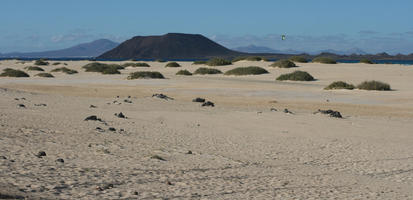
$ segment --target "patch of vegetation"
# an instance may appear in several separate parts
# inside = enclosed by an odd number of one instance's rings
[[[146,63],[138,62],[140,63],[126,63],[121,66],[125,67],[150,67],[150,65]]]
[[[79,73],[75,70],[74,70],[64,67],[59,67],[61,68],[56,68],[50,71],[53,72],[62,72],[68,74],[72,74]]]
[[[40,59],[35,61],[35,65],[49,65],[49,62],[48,62],[43,59]]]
[[[365,81],[358,85],[357,88],[363,90],[372,90],[387,91],[391,90],[391,88],[389,84],[378,81],[374,81],[375,80],[371,81]]]
[[[114,64],[107,64],[95,62],[94,63],[90,63],[82,67],[83,68],[84,68],[86,72],[100,72],[103,74],[120,74],[119,69],[124,69],[124,67],[120,65]]]
[[[285,80],[300,81],[313,81],[314,79],[315,78],[308,73],[304,71],[294,71],[294,72],[286,74],[281,75],[275,80],[279,80],[281,81]]]
[[[187,70],[181,70],[177,72],[176,75],[181,75],[190,76],[193,74]]]
[[[31,77],[28,74],[23,71],[19,70],[11,69],[12,68],[7,68],[2,71],[4,72],[0,74],[0,77]]]
[[[126,78],[130,80],[135,79],[164,79],[164,77],[160,72],[152,71],[140,71],[138,72],[129,73],[131,74]]]
[[[233,62],[220,58],[214,58],[207,61],[207,63],[208,66],[220,66],[231,65],[232,63]]]
[[[303,63],[307,63],[308,61],[305,57],[301,56],[293,56],[288,59],[293,62]]]
[[[195,74],[205,75],[206,74],[222,74],[222,72],[220,70],[211,68],[207,68],[201,67],[202,68],[198,68],[194,73]]]
[[[286,59],[281,59],[271,64],[270,67],[288,68],[297,67],[294,62],[291,61]]]
[[[323,89],[326,89],[324,90],[340,89],[345,89],[352,90],[356,87],[354,85],[346,83],[346,82],[341,81],[337,81],[332,83]]]
[[[323,57],[317,57],[313,59],[312,58],[312,62],[327,64],[335,64],[337,63],[336,60],[332,59],[333,58]]]
[[[62,64],[60,62],[56,62],[51,65],[57,65]]]
[[[242,57],[237,57],[232,60],[232,62],[235,62],[243,60],[250,61],[259,61],[263,60],[265,61],[267,60],[263,57],[257,56],[244,56]]]
[[[191,64],[194,65],[208,64],[207,63],[207,61],[195,61]]]
[[[370,64],[374,64],[375,63],[370,60],[365,58],[363,59],[362,60],[361,58],[360,63]]]
[[[235,68],[224,73],[226,74],[223,75],[234,75],[238,76],[243,75],[257,75],[269,73],[268,71],[263,68],[255,66],[251,66],[247,67],[241,67]]]
[[[154,60],[157,62],[166,62],[166,60],[158,59]]]
[[[180,65],[176,62],[170,62],[166,64],[165,67],[181,67],[181,65]]]
[[[27,66],[29,67],[25,67],[24,69],[32,71],[43,71],[45,70],[41,68],[36,66]]]
[[[47,78],[54,78],[54,76],[52,74],[48,73],[39,73],[35,75],[35,76]]]

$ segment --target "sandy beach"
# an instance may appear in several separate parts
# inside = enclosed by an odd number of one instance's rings
[[[81,67],[92,61],[58,61],[67,64],[67,68],[78,70],[77,74],[52,73],[56,78],[34,77],[38,72],[24,70],[28,66],[34,66],[33,62],[20,63],[15,60],[2,60],[0,64],[0,71],[6,68],[20,69],[26,71],[32,77],[22,78],[0,77],[0,197],[25,197],[29,199],[384,199],[413,199],[413,67],[407,65],[344,63],[333,64],[297,63],[299,67],[286,69],[268,67],[272,62],[258,61],[239,61],[231,65],[214,67],[224,72],[237,67],[258,66],[269,70],[269,74],[250,76],[205,75],[177,76],[176,72],[185,68],[192,72],[204,65],[194,65],[190,62],[177,62],[183,67],[175,68],[165,68],[165,62],[147,62],[151,67],[127,67],[118,75],[105,75],[93,72],[86,72]],[[332,82],[342,80],[356,85],[367,80],[383,81],[391,85],[392,91],[338,90],[323,90]],[[288,81],[274,81],[277,76],[297,70],[308,71],[317,80],[308,82]],[[160,71],[167,79],[151,79],[127,80],[128,73],[136,71]],[[339,119],[315,112],[319,109],[332,109],[340,112],[343,118]],[[202,107],[200,103],[192,102],[198,96],[214,103],[215,107]],[[156,93],[162,93],[174,99],[168,100],[151,97]],[[40,66],[47,72],[62,65]],[[90,115],[96,115],[101,121],[84,120]],[[39,151],[44,151],[46,156],[37,155]],[[115,116],[122,112],[126,118]],[[101,62],[120,64],[125,62]],[[286,108],[292,113],[284,113]]]

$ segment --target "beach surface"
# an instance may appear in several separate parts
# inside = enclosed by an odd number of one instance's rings
[[[205,75],[177,76],[176,72],[184,68],[192,72],[204,65],[194,65],[190,62],[178,62],[183,67],[175,68],[165,68],[165,62],[147,62],[151,67],[128,67],[116,75],[105,75],[93,72],[85,72],[81,67],[92,61],[58,61],[67,65],[40,66],[47,72],[57,67],[65,67],[77,70],[77,74],[52,73],[56,78],[43,78],[34,76],[37,72],[23,70],[28,66],[34,66],[33,62],[22,62],[14,60],[2,60],[0,64],[0,71],[6,68],[20,69],[30,73],[30,78],[19,78],[0,77],[0,198],[59,199],[413,199],[413,66],[386,64],[334,64],[296,63],[300,67],[285,69],[268,67],[271,62],[240,61],[228,66],[213,67],[225,72],[236,67],[259,66],[269,70],[269,74],[250,76]],[[356,85],[367,80],[377,80],[391,84],[392,91],[336,90],[323,90],[327,85],[335,81],[345,81]],[[297,70],[308,71],[317,80],[308,82],[290,81],[274,81],[277,76]],[[128,73],[136,71],[160,71],[167,79],[151,79],[127,80]],[[344,118],[335,118],[319,113],[318,109],[339,111]],[[198,96],[214,103],[215,107],[205,107],[191,100]],[[174,99],[168,100],[151,96],[160,92]],[[84,120],[90,115],[96,115],[102,121]],[[43,150],[47,156],[36,155]],[[126,118],[115,116],[122,112]],[[121,64],[126,62],[102,62]]]

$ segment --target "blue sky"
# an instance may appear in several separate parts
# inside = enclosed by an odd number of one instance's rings
[[[210,0],[206,1],[186,0],[111,0],[72,0],[68,1],[50,0],[0,0],[0,17],[2,22],[0,26],[0,52],[25,51],[38,51],[62,48],[83,42],[88,42],[95,39],[106,38],[119,42],[137,35],[158,35],[170,32],[200,33],[230,48],[252,44],[282,50],[291,49],[310,52],[326,49],[345,50],[355,48],[359,48],[367,52],[374,53],[385,51],[391,53],[413,53],[413,1],[403,0],[288,0],[281,1],[273,0],[238,1],[234,0]],[[282,33],[288,37],[284,42],[280,40]]]

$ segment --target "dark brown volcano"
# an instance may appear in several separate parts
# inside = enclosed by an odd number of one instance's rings
[[[122,43],[115,48],[99,56],[98,59],[201,59],[213,57],[229,57],[243,54],[242,53],[230,50],[199,34],[169,33],[161,36],[137,36]]]

